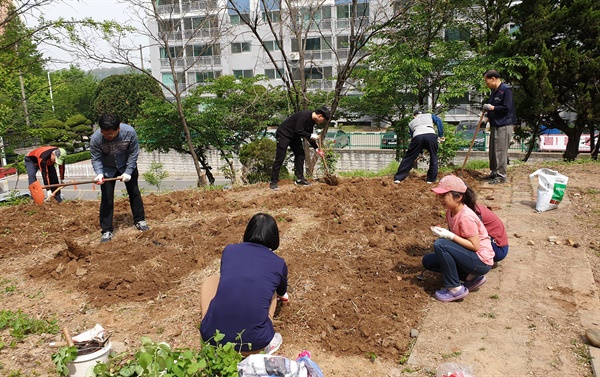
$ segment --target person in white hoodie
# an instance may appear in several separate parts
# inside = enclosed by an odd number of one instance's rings
[[[411,139],[409,146],[404,156],[394,177],[394,183],[398,184],[408,176],[412,167],[423,149],[428,150],[430,157],[429,168],[427,174],[427,183],[432,183],[436,182],[438,173],[438,165],[437,152],[439,142],[444,141],[444,133],[442,120],[434,114],[425,113],[421,110],[417,110],[413,113],[414,118],[409,124]],[[434,122],[437,127],[437,135],[434,129]]]

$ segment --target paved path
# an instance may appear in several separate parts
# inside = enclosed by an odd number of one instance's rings
[[[505,222],[509,236],[510,250],[507,259],[488,274],[488,282],[478,290],[471,293],[461,302],[449,303],[433,302],[425,318],[408,363],[423,369],[431,368],[444,363],[453,362],[471,366],[476,377],[515,376],[572,376],[585,375],[585,368],[577,356],[581,349],[591,352],[596,376],[600,376],[600,349],[588,346],[583,332],[591,326],[600,327],[600,304],[598,288],[594,281],[590,264],[583,249],[564,244],[556,245],[548,242],[548,236],[557,236],[562,240],[569,238],[570,228],[574,226],[576,215],[567,199],[554,211],[535,213],[534,191],[526,175],[516,175],[511,178],[511,183],[493,191],[484,187],[479,192],[480,202],[491,205]]]

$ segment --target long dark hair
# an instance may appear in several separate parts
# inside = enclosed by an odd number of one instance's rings
[[[476,206],[477,196],[475,192],[469,187],[467,187],[467,189],[465,193],[460,193],[455,191],[451,191],[452,195],[455,199],[459,199],[460,196],[462,196],[462,203],[464,204],[471,209],[480,217],[481,215],[477,209]]]
[[[272,250],[276,250],[279,246],[280,241],[279,238],[279,233],[277,223],[273,217],[264,213],[257,213],[252,217],[247,226],[244,234],[243,241],[255,243],[265,246]]]

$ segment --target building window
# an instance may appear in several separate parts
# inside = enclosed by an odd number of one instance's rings
[[[196,72],[195,75],[195,79],[196,83],[202,83],[211,81],[215,79],[216,78],[220,77],[220,71],[206,71],[204,72]]]
[[[262,14],[262,21],[266,23],[269,22],[276,23],[281,21],[280,11],[278,10],[276,11],[263,11]]]
[[[354,13],[353,4],[337,5],[337,19],[348,19],[356,17],[356,18],[369,17],[369,3],[357,3],[356,6],[356,14]]]
[[[265,69],[265,76],[270,79],[272,80],[275,79],[280,79],[281,77],[280,73],[278,73],[283,71],[283,69],[278,69],[280,70],[274,69]]]
[[[233,76],[235,76],[237,78],[252,78],[254,75],[253,70],[233,70]]]
[[[264,48],[269,51],[280,51],[279,46],[277,43],[277,41],[264,41]]]
[[[168,50],[162,46],[159,50],[160,56],[161,59],[176,58],[182,57],[183,48],[180,46],[177,46],[173,47],[169,47]],[[169,54],[167,54],[167,51],[169,51]]]
[[[469,30],[461,28],[447,28],[444,32],[444,37],[445,41],[466,41],[470,38],[470,34]]]
[[[232,54],[236,54],[246,52],[250,52],[251,50],[251,43],[249,42],[235,42],[231,44],[231,52]]]
[[[324,37],[318,38],[309,38],[304,40],[305,44],[305,50],[308,51],[331,50],[332,46],[331,45],[331,37]],[[299,52],[298,45],[298,39],[293,38],[291,42],[292,48],[292,52]]]
[[[313,80],[330,79],[333,77],[332,70],[332,66],[322,67],[318,67],[314,66],[312,67],[308,67],[304,69],[304,75],[307,80]],[[300,80],[300,74],[297,69],[292,72],[293,80]]]
[[[186,56],[190,57],[205,56],[212,56],[217,54],[214,54],[214,50],[216,50],[215,46],[211,45],[189,45],[187,46],[186,47]]]
[[[230,23],[233,25],[241,25],[243,20],[243,23],[249,23],[250,17],[248,16],[250,15],[245,13],[245,14],[238,15],[240,14],[231,14],[230,17]]]

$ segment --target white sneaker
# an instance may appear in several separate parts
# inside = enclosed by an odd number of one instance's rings
[[[396,184],[398,184],[402,181],[398,180],[394,180],[395,185]]]
[[[282,338],[281,334],[276,332],[273,338],[269,344],[264,350],[267,355],[271,355],[272,354],[279,349],[282,343]]]

